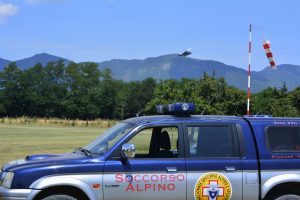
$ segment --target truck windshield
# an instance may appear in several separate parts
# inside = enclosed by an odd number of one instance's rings
[[[103,154],[105,153],[113,146],[135,126],[133,124],[125,123],[120,123],[109,129],[102,134],[92,142],[84,148],[86,149],[92,153],[95,154]]]

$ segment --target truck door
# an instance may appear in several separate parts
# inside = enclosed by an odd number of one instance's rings
[[[139,130],[123,142],[123,144],[134,144],[136,149],[136,153],[134,158],[131,158],[126,161],[121,160],[121,154],[119,150],[116,151],[111,158],[106,161],[104,170],[103,181],[104,200],[113,200],[117,199],[128,200],[151,200],[155,199],[174,200],[186,200],[186,168],[184,154],[183,132],[182,126],[176,125],[162,125],[164,126],[144,127]]]
[[[187,164],[187,200],[198,200],[202,199],[213,200],[219,200],[226,199],[239,200],[243,199],[242,183],[243,183],[241,159],[240,155],[237,132],[235,125],[231,124],[219,124],[210,123],[208,124],[185,124],[185,139],[187,148],[186,150],[188,155],[186,160]]]

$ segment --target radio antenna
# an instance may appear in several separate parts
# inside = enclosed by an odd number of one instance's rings
[[[201,113],[202,116],[208,107],[209,106],[210,106],[213,100],[216,96],[216,94],[209,102]]]

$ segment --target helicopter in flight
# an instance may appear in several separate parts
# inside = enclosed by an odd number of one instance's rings
[[[187,49],[183,52],[177,55],[180,56],[186,57],[192,54],[192,50],[191,52],[192,49],[190,48],[188,49]]]

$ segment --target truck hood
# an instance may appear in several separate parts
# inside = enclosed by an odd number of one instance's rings
[[[87,156],[84,154],[79,152],[77,153],[56,154],[48,154],[30,155],[25,157],[27,158],[24,159],[16,160],[9,162],[5,165],[3,166],[2,171],[12,171],[17,170],[23,168],[41,166],[47,166],[75,164],[79,164],[88,162],[93,161],[93,160],[97,162],[102,161],[102,157],[96,156],[98,157]]]
[[[68,174],[72,173],[75,174],[98,173],[102,173],[104,166],[104,157],[98,155],[88,156],[81,152],[75,153],[69,153],[58,155],[48,154],[50,155],[34,155],[28,156],[24,159],[10,162],[3,167],[3,171],[9,171],[14,173],[14,177],[12,183],[11,188],[16,189],[20,189],[29,188],[32,183],[40,178],[47,176],[62,174]]]

